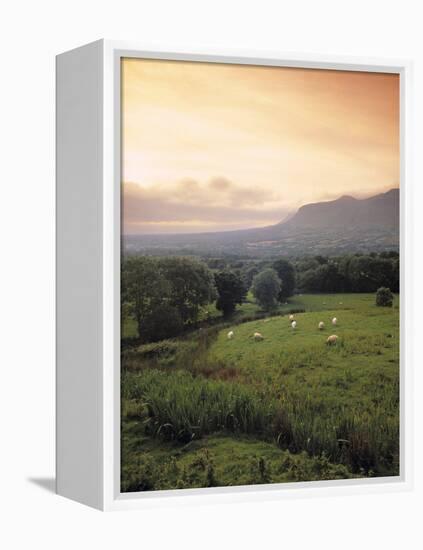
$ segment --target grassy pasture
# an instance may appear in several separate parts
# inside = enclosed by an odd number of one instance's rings
[[[393,308],[376,307],[374,294],[297,295],[270,317],[242,323],[238,316],[235,324],[191,334],[187,337],[141,347],[130,356],[122,358],[122,488],[128,491],[239,484],[389,475],[398,475],[399,437],[399,313],[397,296]],[[296,314],[297,328],[293,331],[286,313],[294,309],[306,311]],[[326,346],[326,337],[335,333],[340,337],[336,346]],[[257,343],[252,337],[255,331],[261,332],[265,339]],[[236,336],[229,341],[226,333],[232,329]],[[334,328],[330,321],[336,315],[339,324]],[[250,301],[248,314],[258,310]],[[318,330],[319,321],[325,322],[325,330]]]

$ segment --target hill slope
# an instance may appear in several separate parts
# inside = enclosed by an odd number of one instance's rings
[[[337,200],[306,205],[300,208],[294,216],[283,225],[286,227],[295,227],[300,228],[310,227],[315,229],[321,227],[341,227],[348,225],[351,227],[370,227],[379,226],[393,228],[398,228],[399,224],[399,189],[392,189],[385,193],[377,195],[367,199],[358,200],[350,196],[343,196]]]
[[[296,214],[287,220],[271,226],[245,230],[209,233],[169,235],[133,235],[123,236],[124,253],[181,254],[197,254],[259,256],[317,254],[332,255],[346,253],[397,250],[399,246],[399,189],[392,190],[366,199],[358,199],[348,196],[343,196],[336,200],[305,205],[298,210]]]

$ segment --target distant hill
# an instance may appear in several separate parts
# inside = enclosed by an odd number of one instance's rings
[[[365,199],[356,199],[351,196],[343,196],[336,200],[332,201],[309,204],[301,207],[293,217],[285,223],[285,227],[295,228],[317,228],[342,227],[347,225],[353,228],[358,227],[369,227],[380,226],[392,228],[393,227],[399,228],[399,189],[391,189],[390,191]]]
[[[336,200],[304,205],[293,216],[275,225],[244,230],[194,234],[162,235],[133,235],[123,236],[124,253],[227,255],[262,257],[278,255],[293,256],[307,254],[319,254],[332,255],[357,252],[377,252],[385,250],[399,250],[399,189],[392,190],[366,199],[357,199],[350,196],[343,196]]]

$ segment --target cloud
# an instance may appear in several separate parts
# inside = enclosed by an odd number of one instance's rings
[[[215,231],[262,226],[279,222],[288,212],[288,208],[280,203],[274,204],[272,194],[267,195],[264,189],[243,190],[225,178],[214,178],[205,185],[191,179],[182,180],[172,185],[156,185],[145,187],[130,182],[124,184],[122,193],[124,229],[125,233],[161,232],[184,231],[189,232],[198,227],[211,231]]]
[[[231,186],[231,182],[227,179],[223,177],[216,177],[218,178],[213,178],[209,183],[209,187],[212,189],[216,191],[224,191],[228,190]]]
[[[214,231],[266,225],[280,220],[288,213],[304,204],[334,199],[342,195],[368,196],[396,186],[399,176],[399,75],[365,72],[265,67],[226,64],[129,59],[122,61],[122,181],[138,183],[124,185],[124,232]]]

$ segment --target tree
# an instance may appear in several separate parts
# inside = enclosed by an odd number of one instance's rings
[[[222,311],[225,317],[231,315],[235,310],[237,304],[241,304],[246,297],[247,290],[240,275],[232,271],[224,270],[215,274],[215,282],[218,296],[216,303],[216,308],[220,311]]]
[[[242,270],[242,275],[247,291],[251,287],[253,279],[260,271],[259,266],[258,268],[257,264],[253,263],[254,264],[247,264]]]
[[[270,268],[267,268],[254,277],[252,285],[252,291],[258,303],[263,309],[270,310],[274,308],[277,304],[278,296],[281,289],[281,282],[275,270]]]
[[[349,279],[352,292],[374,292],[381,286],[386,287],[392,282],[392,261],[388,259],[363,255],[352,257],[349,263]]]
[[[393,303],[393,295],[390,289],[386,287],[381,287],[377,290],[376,295],[376,304],[377,306],[386,307],[392,307]]]
[[[278,297],[279,302],[283,302],[289,297],[293,295],[294,293],[296,283],[295,268],[288,260],[280,259],[274,262],[273,267],[281,281],[281,290]]]
[[[206,265],[198,261],[187,258],[167,258],[131,257],[123,262],[121,282],[122,314],[135,319],[137,323],[138,335],[142,341],[149,342],[175,336],[181,332],[184,325],[196,321],[200,307],[214,300],[215,296],[215,290],[213,274]]]
[[[158,260],[159,271],[163,274],[170,286],[170,291],[169,304],[176,308],[184,324],[195,322],[198,317],[200,307],[214,301],[216,294],[213,273],[204,263],[194,259],[182,257],[167,257]]]
[[[171,286],[158,268],[157,260],[147,257],[131,257],[123,262],[121,278],[121,293],[122,311],[136,320],[139,337],[144,341],[150,341],[162,318],[165,309],[167,308],[167,314],[175,320],[178,316],[177,311],[170,311]],[[175,335],[175,321],[159,330],[163,338]],[[164,331],[167,326],[172,329],[163,336]]]

